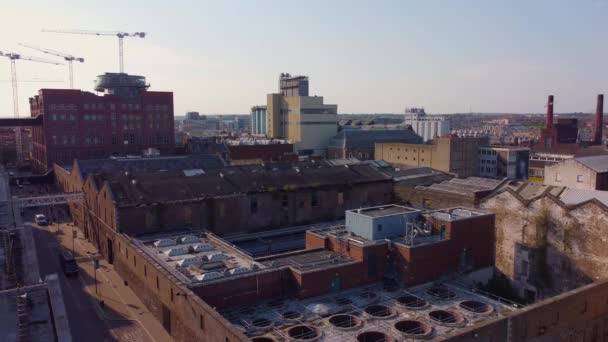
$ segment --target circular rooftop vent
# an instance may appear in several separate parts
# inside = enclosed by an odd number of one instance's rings
[[[376,318],[386,319],[392,317],[396,314],[394,310],[384,305],[376,304],[368,306],[363,310],[367,313],[367,314]]]
[[[446,310],[435,310],[428,313],[430,319],[442,325],[449,326],[458,326],[463,325],[465,321],[464,317],[459,313],[454,312]]]
[[[317,329],[311,326],[307,325],[297,325],[292,327],[287,330],[288,335],[291,341],[312,341],[318,339],[320,335]]]
[[[425,308],[429,306],[429,303],[424,299],[414,295],[409,294],[405,294],[405,295],[399,297],[395,300],[401,305],[402,305],[407,308],[413,310],[417,310]]]
[[[365,331],[367,332],[360,333],[357,337],[357,341],[360,342],[388,342],[390,341],[389,337],[385,334],[381,332],[377,331]]]
[[[394,324],[395,329],[399,331],[407,337],[412,338],[422,339],[429,338],[433,333],[433,329],[430,325],[420,321],[416,320],[401,320]]]
[[[275,342],[275,339],[274,339],[270,337],[264,336],[257,336],[259,337],[255,337],[251,338],[251,341],[254,342]]]
[[[459,306],[460,307],[470,312],[478,314],[489,314],[493,312],[494,308],[490,305],[480,301],[472,300],[468,300],[460,303]]]
[[[346,314],[339,314],[332,316],[328,319],[329,323],[338,329],[343,330],[351,330],[359,328],[361,325],[361,320],[354,316]]]

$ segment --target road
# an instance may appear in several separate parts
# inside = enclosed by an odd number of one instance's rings
[[[118,341],[110,332],[110,329],[104,320],[100,318],[96,311],[95,305],[91,297],[84,291],[83,286],[82,279],[78,277],[67,277],[61,272],[61,268],[58,257],[59,244],[54,235],[47,227],[38,227],[34,225],[32,230],[37,248],[38,259],[41,277],[44,278],[47,274],[57,273],[59,277],[65,304],[68,315],[73,341],[88,341],[93,342]]]

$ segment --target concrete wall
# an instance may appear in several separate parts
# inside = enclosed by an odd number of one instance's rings
[[[604,279],[608,274],[608,251],[605,247],[608,227],[608,209],[598,202],[591,201],[575,207],[565,207],[556,199],[547,195],[532,201],[524,201],[508,190],[483,201],[479,206],[496,213],[496,270],[507,278],[521,297],[528,297],[534,294],[541,298],[564,292],[598,279]]]
[[[567,159],[556,164],[545,166],[545,171],[544,184],[547,185],[563,186],[576,189],[597,190],[606,190],[604,189],[598,189],[596,182],[597,173],[574,159]]]

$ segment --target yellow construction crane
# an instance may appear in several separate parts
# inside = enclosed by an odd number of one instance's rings
[[[28,61],[52,64],[57,65],[63,65],[63,63],[47,60],[35,57],[26,56],[16,53],[8,52],[4,52],[0,51],[0,57],[5,57],[9,59],[11,63],[11,81],[12,83],[13,97],[14,115],[17,119],[19,117],[18,94],[16,66],[16,60],[24,60]],[[22,161],[21,131],[21,129],[17,127],[16,132],[16,142],[17,154],[18,162]]]
[[[138,37],[143,38],[146,36],[146,32],[136,32],[132,33],[117,31],[100,31],[78,30],[51,30],[43,29],[42,32],[62,33],[73,34],[91,35],[102,36],[114,36],[118,37],[119,45],[119,63],[120,73],[124,73],[123,50],[123,38],[128,37]]]
[[[18,43],[18,45],[48,54],[56,56],[61,57],[68,62],[69,70],[69,76],[70,88],[73,88],[73,62],[75,61],[83,63],[85,58],[76,57],[72,55],[60,52],[53,50],[29,45],[21,43]]]

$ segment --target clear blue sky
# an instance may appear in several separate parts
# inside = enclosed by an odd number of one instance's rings
[[[3,3],[0,24],[0,49],[34,55],[38,53],[15,45],[18,41],[65,51],[86,58],[86,63],[75,66],[76,87],[92,90],[92,81],[97,74],[118,69],[117,38],[41,33],[42,28],[144,31],[149,35],[144,39],[125,39],[126,72],[147,76],[153,90],[174,90],[176,115],[190,109],[206,113],[247,113],[251,105],[265,104],[265,94],[276,91],[278,73],[285,72],[310,75],[312,94],[323,95],[327,103],[337,103],[341,112],[402,112],[405,106],[424,106],[432,113],[479,111],[492,112],[542,112],[547,94],[556,94],[556,112],[593,111],[597,93],[608,93],[608,0],[436,1],[343,1],[335,0],[313,1],[160,1],[113,1],[36,1],[20,0]],[[30,115],[26,100],[40,87],[67,87],[67,67],[58,67],[18,61],[18,74],[21,79],[61,80],[65,83],[19,83],[21,115]],[[0,58],[0,116],[12,115],[9,61]]]

